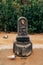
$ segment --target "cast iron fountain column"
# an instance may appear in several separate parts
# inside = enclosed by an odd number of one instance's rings
[[[13,47],[13,51],[16,55],[21,56],[27,56],[31,54],[32,52],[32,44],[28,35],[28,22],[26,18],[24,17],[20,17],[18,20],[18,25],[17,23],[18,27],[17,25],[18,30],[18,34],[16,38],[16,42],[15,40]]]

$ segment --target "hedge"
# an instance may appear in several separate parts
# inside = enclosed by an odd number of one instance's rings
[[[28,20],[28,32],[31,33],[39,33],[43,32],[43,2],[35,1],[37,0],[30,1],[30,3],[28,3],[28,0],[25,4],[21,3],[21,0],[20,1],[16,0],[1,0],[0,5],[0,31],[10,32],[9,31],[11,32],[14,31],[16,32],[17,30],[17,21],[20,16],[23,16],[27,18]],[[4,1],[4,2],[3,3],[3,1]]]

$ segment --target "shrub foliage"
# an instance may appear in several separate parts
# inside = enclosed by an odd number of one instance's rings
[[[23,16],[27,18],[28,20],[28,32],[31,33],[40,32],[38,33],[43,32],[43,0],[39,1],[41,0],[26,0],[26,2],[27,3],[23,4],[22,0],[0,0],[0,31],[6,31],[4,32],[11,31],[17,31],[17,19],[21,16]]]

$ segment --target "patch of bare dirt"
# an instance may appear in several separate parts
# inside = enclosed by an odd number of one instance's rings
[[[17,56],[16,59],[12,60],[11,60],[6,57],[13,54],[12,50],[1,50],[0,53],[0,65],[43,65],[43,49],[34,49],[32,53],[32,55],[31,55],[26,58],[22,58]]]
[[[1,32],[0,35],[0,45],[4,45],[2,44],[8,45],[13,44],[13,43],[16,39],[17,33],[13,32],[14,33],[9,33]],[[37,44],[38,43],[39,44],[43,44],[43,34],[31,34],[27,35],[29,36],[32,43]],[[6,39],[3,38],[4,35],[8,35],[8,38]]]
[[[13,50],[9,50],[5,49],[6,50],[0,50],[0,65],[43,65],[43,49],[34,49],[32,53],[32,55],[31,55],[26,58],[25,59],[17,56],[16,59],[12,60],[11,60],[6,57],[13,54]],[[10,33],[0,32],[0,45],[9,45],[13,44],[13,43],[16,39],[16,37],[17,33],[13,32],[14,33]],[[36,43],[40,44],[43,44],[43,34],[29,34],[30,39],[33,44],[38,44]],[[4,35],[8,35],[8,38],[6,39],[3,38]]]

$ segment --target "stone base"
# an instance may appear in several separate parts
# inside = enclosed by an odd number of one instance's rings
[[[23,44],[18,44],[21,42],[15,42],[13,46],[13,51],[16,55],[21,56],[29,56],[32,52],[32,43],[30,42],[23,42],[21,43]],[[25,44],[24,46],[23,43]]]

